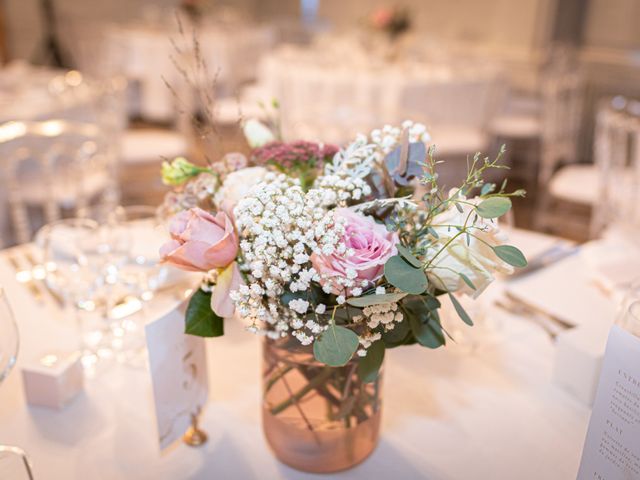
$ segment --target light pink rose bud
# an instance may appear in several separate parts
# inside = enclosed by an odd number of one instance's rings
[[[321,276],[321,284],[325,283],[327,279],[333,277],[352,278],[355,282],[354,287],[363,288],[363,283],[370,287],[383,276],[385,263],[391,257],[397,254],[398,235],[394,232],[389,232],[384,225],[377,223],[371,218],[346,208],[335,209],[335,217],[346,220],[345,233],[342,239],[347,248],[345,254],[334,253],[330,255],[312,255],[311,260],[314,267]],[[334,290],[335,294],[345,293]]]
[[[161,261],[175,266],[184,270],[205,272],[214,269],[226,267],[236,260],[238,249],[238,239],[232,222],[225,212],[220,212],[215,216],[199,208],[195,207],[177,214],[171,219],[169,227],[171,239],[160,248]]]

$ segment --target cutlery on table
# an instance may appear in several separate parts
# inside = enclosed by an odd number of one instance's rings
[[[42,303],[44,299],[40,290],[37,286],[35,282],[31,271],[22,267],[17,257],[14,253],[9,253],[6,258],[11,265],[15,272],[15,277],[18,282],[26,286],[26,287],[35,299],[40,303]]]
[[[64,308],[64,300],[61,295],[51,288],[46,279],[46,267],[43,265],[38,263],[30,250],[24,251],[25,258],[31,267],[31,271],[32,277],[35,281],[39,282],[49,295],[60,308]]]
[[[571,327],[561,320],[526,304],[506,293],[505,298],[496,300],[495,305],[509,313],[533,322],[544,330],[553,341],[559,334]]]

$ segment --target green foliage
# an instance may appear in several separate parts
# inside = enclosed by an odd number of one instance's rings
[[[347,328],[331,324],[328,329],[323,332],[313,343],[313,350],[315,358],[319,361],[327,365],[335,367],[342,366],[349,362],[358,347],[359,343],[357,334]]]
[[[359,378],[365,383],[370,383],[376,380],[378,376],[380,368],[383,362],[385,353],[385,345],[382,340],[378,340],[371,345],[367,350],[367,355],[360,359],[357,371]]]
[[[477,289],[473,283],[468,277],[468,276],[461,272],[458,272],[458,274],[463,280],[472,290],[476,290]]]
[[[422,266],[421,261],[416,258],[408,248],[398,243],[396,246],[399,253],[406,261],[416,268],[421,268]]]
[[[385,278],[391,284],[404,292],[412,294],[420,294],[424,292],[429,284],[425,272],[420,268],[416,268],[409,264],[401,257],[397,255],[390,258],[386,263],[384,269]]]
[[[449,292],[449,297],[459,317],[469,326],[473,326],[473,321],[467,313],[456,297]]]
[[[387,293],[389,294],[373,295],[368,295],[359,297],[355,297],[347,299],[347,304],[357,307],[363,308],[368,306],[386,303],[392,303],[397,302],[403,298],[408,294],[406,293]]]
[[[515,247],[510,245],[501,245],[499,246],[492,247],[494,252],[498,257],[510,265],[515,267],[522,268],[527,266],[527,261],[525,257],[521,251]]]
[[[413,337],[409,324],[409,320],[406,318],[399,323],[397,323],[393,329],[389,331],[385,331],[382,335],[382,339],[387,349],[388,348],[394,348],[401,345],[408,344]]]
[[[505,214],[511,209],[512,203],[508,197],[491,197],[482,201],[475,209],[480,217],[488,219],[497,218]]]
[[[403,302],[402,307],[406,317],[407,317],[412,336],[423,346],[430,348],[437,348],[446,344],[446,340],[440,322],[437,309],[442,305],[435,297],[428,295],[423,296],[413,296],[409,297]]]
[[[431,312],[429,312],[426,323],[420,317],[412,315],[409,317],[409,321],[412,332],[418,342],[423,346],[434,349],[439,347],[445,345],[446,341],[438,317]]]
[[[222,336],[224,332],[223,325],[223,319],[215,314],[211,308],[211,292],[204,292],[199,288],[192,296],[189,302],[186,313],[185,333],[196,336],[205,337],[211,337]]]

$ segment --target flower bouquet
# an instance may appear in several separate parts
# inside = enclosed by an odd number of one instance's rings
[[[202,287],[192,296],[186,314],[186,333],[208,337],[223,335],[224,318],[236,315],[246,323],[247,329],[264,337],[263,422],[268,441],[281,461],[305,471],[326,472],[348,468],[363,460],[376,446],[380,421],[381,372],[386,349],[415,344],[434,349],[445,345],[449,336],[439,319],[440,297],[448,296],[463,323],[474,325],[456,295],[479,296],[498,272],[507,274],[527,263],[522,253],[514,246],[504,244],[497,220],[511,208],[511,195],[523,195],[524,191],[509,192],[482,179],[488,169],[503,168],[498,161],[476,155],[469,161],[466,179],[456,188],[444,191],[438,183],[437,163],[425,126],[407,121],[399,127],[386,127],[358,137],[344,148],[313,142],[282,142],[262,123],[248,121],[244,130],[253,149],[248,157],[232,153],[208,167],[198,167],[181,158],[163,165],[163,181],[178,187],[167,198],[162,209],[173,216],[168,224],[172,239],[161,249],[162,260],[183,269],[204,272]]]
[[[408,9],[396,7],[380,7],[372,11],[369,17],[369,24],[372,29],[382,32],[389,36],[392,40],[409,31],[411,27],[411,18]]]

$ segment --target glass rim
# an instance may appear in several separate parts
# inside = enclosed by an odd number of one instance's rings
[[[634,301],[628,306],[627,311],[628,315],[630,315],[636,322],[640,323],[640,300],[635,300],[637,301]]]

